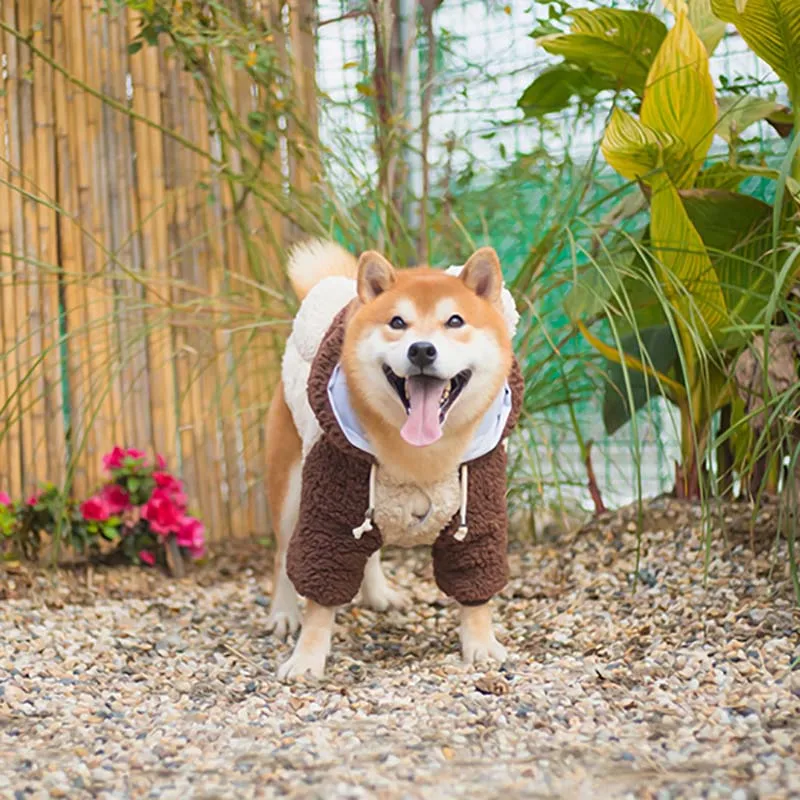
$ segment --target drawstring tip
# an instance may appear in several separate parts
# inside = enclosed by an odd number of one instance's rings
[[[352,534],[356,540],[360,540],[365,532],[369,532],[373,530],[371,518],[367,516],[364,521],[361,525],[357,527],[352,529]]]
[[[369,506],[365,515],[364,522],[359,526],[352,529],[352,534],[356,540],[360,540],[365,532],[369,532],[373,530],[372,517],[374,513],[376,490],[376,481],[377,467],[373,463],[370,468],[369,479],[369,494],[368,498]]]
[[[468,527],[465,525],[460,525],[456,531],[454,535],[454,539],[459,542],[464,540],[466,538],[468,531]]]

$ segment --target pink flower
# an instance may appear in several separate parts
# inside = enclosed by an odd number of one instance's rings
[[[29,506],[35,506],[38,502],[40,498],[42,493],[41,491],[37,491],[32,495],[26,501]]]
[[[107,484],[103,489],[101,494],[102,498],[105,502],[110,514],[118,514],[126,510],[130,507],[130,499],[126,490],[117,484]]]
[[[157,487],[156,491],[160,490],[167,494],[172,499],[174,503],[182,509],[185,509],[188,501],[186,496],[183,492],[183,487],[180,481],[170,474],[165,472],[156,472],[152,474]]]
[[[106,500],[101,496],[95,496],[88,499],[81,504],[80,509],[83,516],[87,521],[106,521],[110,515],[110,511]]]
[[[156,468],[162,471],[166,470],[167,462],[163,455],[159,454],[156,454]]]
[[[145,452],[134,448],[129,448],[125,453],[126,457],[137,461],[144,460],[145,456]]]
[[[204,552],[204,527],[200,521],[192,517],[185,516],[180,519],[177,534],[177,542],[180,547],[185,548],[189,550],[192,558],[198,558],[202,556]]]
[[[125,452],[120,446],[115,446],[111,452],[103,456],[103,464],[105,469],[110,471],[122,468],[122,463],[125,456]]]
[[[158,534],[165,535],[177,530],[179,521],[182,515],[182,509],[176,505],[173,499],[167,491],[157,488],[143,508],[142,516],[149,524],[151,529]]]
[[[0,505],[5,506],[11,506],[12,502],[8,494],[4,492],[0,492]]]
[[[154,554],[151,551],[143,550],[138,553],[138,557],[140,561],[149,566],[153,566],[156,561]]]

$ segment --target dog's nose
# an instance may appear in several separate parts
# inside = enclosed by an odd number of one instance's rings
[[[408,350],[408,357],[410,362],[421,369],[430,366],[435,360],[437,355],[437,351],[434,345],[430,342],[420,341],[412,344]]]

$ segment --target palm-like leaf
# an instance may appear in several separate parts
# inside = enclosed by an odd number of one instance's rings
[[[620,174],[629,180],[639,179],[645,177],[663,163],[670,177],[682,186],[682,178],[690,174],[693,168],[693,157],[684,144],[668,132],[656,130],[643,124],[630,114],[619,109],[614,109],[601,144],[601,150],[608,163]]]
[[[564,57],[566,61],[584,67],[588,67],[612,76],[617,88],[629,88],[641,96],[652,61],[666,35],[666,26],[652,14],[637,11],[608,8],[596,9],[572,9],[572,21],[570,32],[540,37],[537,41],[547,52]]]
[[[709,55],[715,50],[725,33],[726,23],[718,18],[713,12],[711,5],[711,0],[662,0],[664,6],[676,16],[682,12],[687,13],[690,22],[704,44]]]
[[[724,297],[719,281],[701,237],[687,214],[678,192],[666,176],[661,175],[653,183],[650,233],[653,251],[661,265],[664,283],[664,293],[680,314],[684,324],[694,330],[707,341],[725,324],[727,316]]]
[[[745,5],[738,0],[712,0],[712,11],[722,20],[735,26],[748,46],[775,71],[786,84],[794,105],[800,104],[800,2],[796,0],[748,0]]]
[[[707,51],[692,27],[685,13],[679,13],[675,24],[668,34],[654,61],[648,76],[640,117],[642,125],[669,135],[675,140],[683,143],[692,152],[692,165],[675,183],[680,189],[691,186],[709,150],[717,122],[717,111],[714,86],[710,73]]]
[[[719,99],[719,116],[716,133],[729,144],[735,142],[747,128],[760,121],[768,118],[782,109],[782,105],[771,98],[763,98],[747,95],[743,96],[733,95]]]

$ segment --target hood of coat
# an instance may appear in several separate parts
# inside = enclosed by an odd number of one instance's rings
[[[337,314],[324,337],[311,367],[307,386],[309,403],[323,433],[333,444],[353,457],[375,462],[370,444],[350,405],[345,378],[339,366],[347,319],[353,306],[349,305]],[[523,382],[516,359],[507,382],[480,423],[472,442],[463,461],[470,462],[493,450],[510,432],[516,423],[522,400]]]

